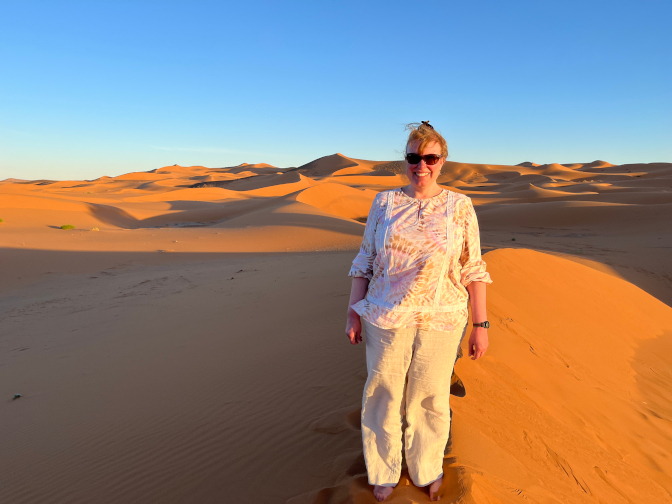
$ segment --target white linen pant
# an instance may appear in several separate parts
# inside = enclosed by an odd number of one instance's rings
[[[402,453],[402,417],[406,415],[405,444],[406,460],[410,476],[416,486],[425,486],[440,478],[443,474],[443,456],[450,432],[450,407],[449,402],[451,377],[460,343],[466,331],[467,320],[453,331],[448,332],[432,331],[412,328],[383,329],[362,320],[366,349],[366,356],[368,376],[363,395],[361,423],[365,459],[370,485],[393,486],[400,480]]]

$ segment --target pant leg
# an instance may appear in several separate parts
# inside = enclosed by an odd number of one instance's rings
[[[466,320],[464,324],[452,331],[448,332],[418,330],[415,343],[415,349],[408,373],[408,383],[406,393],[406,412],[407,426],[405,434],[406,459],[411,478],[417,486],[426,486],[442,476],[444,451],[450,434],[450,386],[452,373],[459,346],[466,329]]]
[[[416,329],[382,329],[362,320],[366,347],[366,356],[368,376],[363,395],[361,420],[364,454],[370,485],[393,486],[400,480],[402,452],[402,407],[406,377],[412,354]]]

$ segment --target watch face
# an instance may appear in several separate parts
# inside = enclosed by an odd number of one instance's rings
[[[489,321],[487,321],[483,323],[482,326],[487,329],[491,326],[490,325]]]

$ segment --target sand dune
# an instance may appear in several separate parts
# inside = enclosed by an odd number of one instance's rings
[[[672,350],[672,309],[625,281],[563,259],[527,250],[500,249],[484,256],[498,280],[489,293],[490,312],[498,327],[492,331],[493,346],[488,357],[478,364],[460,360],[456,369],[466,384],[473,383],[473,393],[467,384],[467,396],[452,401],[454,427],[444,469],[451,484],[444,484],[444,498],[451,502],[651,502],[670,502],[672,464],[664,447],[668,445],[672,403],[665,387],[672,384],[672,354],[663,352]],[[370,502],[358,439],[352,413],[358,409],[354,402],[351,410],[345,408],[313,421],[314,432],[340,436],[349,454],[347,461],[334,459],[333,485],[299,497],[289,502]],[[405,472],[400,487],[389,503],[425,502],[422,492],[411,485]],[[587,289],[576,289],[576,285],[591,286]],[[605,293],[615,293],[605,300]]]
[[[9,194],[3,194],[0,200],[0,208],[7,209],[18,209],[51,210],[56,208],[63,210],[76,212],[85,210],[85,205],[81,203],[64,200],[60,198],[46,196]]]
[[[268,174],[277,172],[278,168],[272,165],[264,163],[259,163],[253,164],[243,163],[234,167],[222,168],[218,170],[240,175],[244,173],[259,174]]]
[[[239,192],[226,189],[224,188],[217,187],[198,189],[193,188],[185,189],[177,189],[167,193],[128,197],[124,198],[124,201],[153,202],[166,201],[214,201],[234,198],[235,199],[242,197]]]
[[[246,164],[225,168],[169,166],[146,172],[138,172],[88,181],[6,180],[0,186],[0,205],[3,246],[28,242],[37,249],[86,246],[88,250],[104,250],[110,246],[110,239],[101,235],[115,230],[134,229],[133,238],[113,240],[116,250],[126,247],[131,251],[164,250],[165,244],[156,245],[147,234],[154,227],[202,227],[202,241],[193,245],[186,240],[190,250],[219,251],[245,250],[245,244],[212,237],[212,229],[252,211],[243,228],[226,228],[245,230],[249,226],[263,228],[266,222],[252,222],[259,205],[273,204],[272,199],[289,197],[311,206],[320,217],[363,219],[371,193],[406,184],[402,163],[395,161],[367,161],[334,154],[293,169],[283,170],[268,164]],[[560,227],[580,230],[597,236],[590,248],[595,259],[604,259],[599,245],[603,232],[614,233],[618,229],[623,235],[659,232],[661,240],[668,239],[666,222],[672,193],[672,163],[614,165],[607,162],[538,165],[529,161],[517,166],[475,164],[447,161],[439,181],[452,190],[470,195],[482,216],[482,224],[496,243],[514,238],[511,233],[524,234],[529,227],[541,229]],[[610,257],[621,268],[631,269],[630,277],[651,286],[652,282],[660,284],[653,292],[670,303],[668,269],[658,275],[637,258],[633,252]],[[97,227],[102,233],[75,245],[56,228],[69,223],[81,230]],[[581,243],[570,245],[537,241],[526,245],[547,250],[589,250]],[[662,243],[649,246],[645,255],[660,257]],[[262,250],[287,251],[287,242],[281,239],[282,245],[267,244]],[[311,250],[309,237],[296,241],[302,244],[289,250]],[[253,198],[259,202],[234,202]],[[619,243],[630,243],[624,237]],[[260,250],[257,244],[249,250]]]
[[[369,212],[373,199],[377,193],[370,190],[359,190],[340,184],[324,183],[309,188],[302,191],[296,196],[297,201],[311,205],[328,213],[351,219],[360,220],[365,220]]]
[[[358,416],[365,371],[363,348],[349,346],[342,334],[349,287],[347,271],[360,242],[368,209],[377,192],[407,183],[400,161],[371,161],[335,154],[287,170],[262,163],[220,168],[171,166],[88,181],[0,180],[0,380],[6,399],[0,402],[0,502],[145,502],[372,503],[362,458]],[[614,165],[607,162],[538,164],[528,161],[516,166],[447,162],[439,180],[444,187],[470,195],[478,212],[485,258],[495,282],[488,290],[492,347],[482,361],[459,361],[457,368],[467,395],[453,399],[453,438],[445,459],[444,501],[472,504],[532,502],[563,503],[672,503],[672,261],[672,163]],[[427,498],[404,477],[389,503],[426,502]]]
[[[338,153],[332,155],[323,157],[301,166],[295,169],[298,172],[308,177],[315,178],[319,178],[331,175],[343,169],[360,166],[357,162]]]
[[[112,178],[115,180],[146,181],[151,181],[165,179],[165,174],[171,174],[176,173],[175,171],[167,170],[162,169],[151,172],[137,172],[125,174]],[[179,173],[184,173],[182,172],[176,172]]]

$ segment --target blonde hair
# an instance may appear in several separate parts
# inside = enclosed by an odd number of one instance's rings
[[[418,152],[422,153],[427,145],[435,142],[440,145],[442,157],[447,158],[448,156],[448,152],[447,143],[443,136],[430,125],[428,121],[423,121],[420,123],[411,123],[406,126],[406,129],[409,130],[409,135],[406,143],[405,152],[406,153],[409,145],[414,142],[419,141]]]

